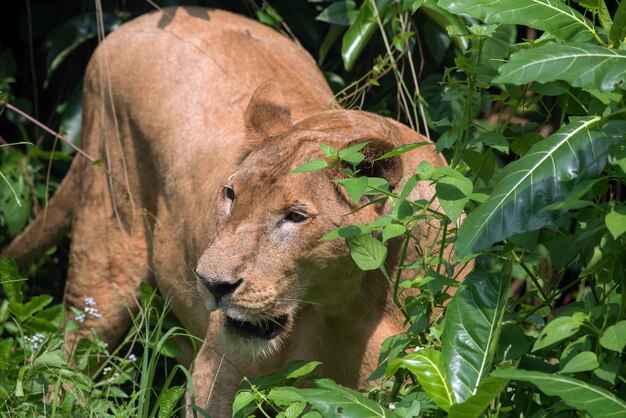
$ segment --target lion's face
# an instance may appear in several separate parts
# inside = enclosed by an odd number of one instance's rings
[[[293,126],[289,123],[270,137],[258,138],[238,168],[224,183],[216,198],[218,202],[216,215],[217,231],[198,262],[197,273],[197,287],[208,310],[222,310],[222,336],[238,345],[252,355],[270,355],[288,335],[301,308],[307,305],[315,309],[331,311],[341,308],[341,303],[363,275],[351,259],[345,240],[319,240],[329,231],[349,223],[369,224],[379,213],[381,205],[372,205],[354,213],[355,206],[331,179],[339,173],[329,169],[320,172],[295,174],[289,172],[308,160],[324,157],[318,144],[323,143],[340,149],[358,142],[376,142],[381,136],[390,135],[380,118],[355,112],[333,111],[316,115]],[[385,150],[370,147],[379,155],[394,147],[385,141]]]

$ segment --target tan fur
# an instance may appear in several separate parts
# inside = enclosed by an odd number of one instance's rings
[[[345,240],[319,241],[320,236],[343,224],[370,222],[387,210],[387,206],[373,205],[352,214],[354,207],[331,181],[337,173],[330,171],[289,175],[290,170],[311,159],[322,158],[319,142],[341,149],[358,142],[371,141],[364,151],[374,157],[405,143],[427,141],[424,137],[389,119],[358,111],[332,110],[333,95],[309,54],[271,29],[237,15],[197,8],[175,8],[146,15],[118,29],[97,48],[85,76],[83,137],[86,153],[102,160],[108,173],[77,158],[60,190],[50,206],[49,227],[40,217],[5,252],[22,260],[35,257],[43,243],[49,246],[64,229],[62,219],[72,219],[73,236],[65,304],[82,307],[84,297],[93,296],[105,318],[91,323],[112,344],[126,331],[141,281],[155,282],[164,295],[171,299],[173,311],[193,334],[206,340],[194,364],[195,401],[215,417],[227,416],[240,379],[274,371],[292,359],[315,359],[323,362],[321,373],[353,388],[362,386],[375,367],[382,340],[403,330],[403,321],[390,299],[390,286],[379,272],[362,273],[350,258]],[[224,314],[251,322],[288,315],[286,330],[272,340],[242,338],[224,329]],[[441,166],[446,162],[428,145],[384,164],[379,170],[398,188],[422,159]],[[218,303],[195,271],[205,279],[242,283]],[[433,192],[428,184],[420,184],[412,198],[430,199]],[[292,210],[307,212],[308,219],[298,223],[284,220]],[[391,270],[399,255],[396,243],[391,245],[388,266]],[[224,186],[234,189],[234,203],[225,196]],[[425,226],[415,232],[426,235]]]

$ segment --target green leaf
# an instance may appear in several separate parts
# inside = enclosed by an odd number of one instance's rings
[[[441,0],[437,3],[445,9],[456,14],[466,14],[479,19],[486,23],[493,23],[500,24],[505,23],[522,25],[548,32],[561,41],[589,41],[597,37],[593,23],[574,9],[558,0],[501,0],[497,1],[489,0]]]
[[[380,19],[383,20],[389,8],[394,2],[391,0],[375,0],[376,7],[372,6],[372,1],[369,0],[364,2],[355,20],[348,29],[343,38],[341,52],[344,63],[344,66],[347,71],[351,70],[362,51],[378,27],[376,16],[380,14]]]
[[[368,177],[358,177],[354,178],[345,179],[342,183],[351,199],[355,202],[359,202],[367,187],[368,183]]]
[[[338,157],[338,153],[336,149],[327,145],[323,144],[319,144],[320,149],[323,151],[326,156],[332,159],[336,159]]]
[[[573,378],[534,371],[521,370],[517,369],[501,369],[492,372],[492,376],[505,379],[509,379],[527,382],[531,383],[536,386],[547,395],[559,397],[564,403],[570,406],[587,412],[591,417],[598,418],[623,417],[626,410],[626,402],[618,398],[607,390]]]
[[[404,144],[385,154],[375,159],[374,161],[384,160],[410,151],[427,145],[435,145],[430,142],[418,142],[416,143]]]
[[[26,321],[29,317],[43,309],[52,302],[53,298],[49,295],[39,295],[31,298],[28,302],[23,304],[19,303],[10,303],[9,308],[11,312],[15,315],[20,322]]]
[[[13,303],[21,303],[23,300],[23,295],[21,290],[24,283],[25,279],[20,276],[17,265],[13,259],[9,257],[2,257],[0,260],[0,283],[1,283],[8,300]]]
[[[67,368],[67,363],[65,360],[64,354],[58,350],[56,351],[49,351],[37,356],[32,365],[31,373],[35,373],[41,370],[58,369]]]
[[[111,13],[103,13],[97,17],[94,13],[86,13],[79,16],[57,26],[46,39],[45,43],[47,75],[45,83],[47,84],[52,74],[70,55],[74,51],[83,44],[91,39],[95,38],[99,31],[99,23],[102,22],[104,26],[103,31],[107,33],[115,29],[121,22],[119,17]]]
[[[492,401],[506,388],[508,381],[491,377],[486,377],[481,383],[477,389],[476,394],[470,397],[462,403],[452,405],[449,411],[449,418],[479,418]]]
[[[451,176],[446,176],[438,179],[435,187],[437,198],[444,212],[451,220],[454,224],[458,220],[465,206],[469,201],[473,188],[473,184],[471,180],[457,173],[459,175]]]
[[[328,161],[321,159],[317,159],[315,160],[309,161],[290,171],[290,173],[301,173],[319,171],[327,167],[328,167]]]
[[[284,369],[283,372],[286,379],[293,379],[304,376],[309,374],[322,363],[317,361],[311,361],[298,360],[290,362]]]
[[[600,345],[605,348],[616,352],[621,353],[626,345],[626,320],[622,320],[613,325],[606,328],[603,333],[599,340]]]
[[[176,358],[180,352],[180,347],[178,343],[172,338],[167,338],[164,342],[163,340],[159,350],[160,354],[166,357],[172,358]]]
[[[537,339],[532,350],[534,352],[570,337],[576,334],[587,318],[586,314],[578,312],[570,316],[557,317],[547,324]]]
[[[377,269],[384,263],[387,255],[387,249],[380,241],[369,235],[360,235],[362,236],[351,237],[347,239],[351,255],[358,267],[365,271]]]
[[[544,207],[565,199],[576,183],[599,175],[606,164],[608,151],[613,141],[621,139],[626,125],[623,121],[608,122],[602,126],[596,126],[603,119],[598,116],[577,119],[564,127],[554,134],[536,144],[520,159],[508,165],[502,170],[501,179],[492,192],[490,198],[469,214],[459,229],[455,245],[456,254],[460,257],[465,257],[485,249],[494,243],[519,233],[532,231],[554,223],[555,219],[560,215],[561,211],[543,211]]]
[[[605,223],[609,231],[613,237],[615,239],[619,238],[622,234],[626,233],[626,206],[621,206],[614,208],[606,215],[605,219]]]
[[[559,80],[565,81],[573,86],[589,90],[612,91],[617,87],[626,88],[624,84],[626,79],[626,51],[619,51],[596,45],[580,43],[573,43],[569,44],[552,44],[523,50],[513,53],[507,63],[499,67],[499,76],[493,79],[493,83],[510,83],[518,85],[534,82],[544,83]]]
[[[390,364],[387,370],[387,376],[391,376],[400,368],[406,368],[416,376],[419,383],[428,396],[444,411],[448,411],[454,402],[454,395],[446,377],[446,369],[444,363],[444,359],[441,353],[432,348],[427,348],[412,353],[402,358],[393,360]]]
[[[277,400],[293,402],[306,402],[311,405],[325,418],[368,417],[378,417],[393,418],[398,417],[394,413],[384,408],[377,403],[367,398],[357,391],[341,386],[329,379],[319,379],[315,381],[317,388],[311,389],[298,389],[291,387],[284,387],[272,389],[266,398],[273,400]]]
[[[626,37],[626,3],[622,1],[618,6],[613,18],[613,23],[611,27],[609,37],[614,47],[616,47],[623,42]]]
[[[615,383],[620,371],[621,363],[618,358],[606,358],[600,363],[600,367],[596,368],[593,372],[594,376],[595,376],[611,384],[611,385]]]
[[[168,418],[174,415],[173,412],[185,391],[184,387],[178,386],[169,388],[160,394],[158,398],[159,410],[158,414],[158,418]]]
[[[345,1],[338,1],[331,4],[319,14],[316,18],[318,20],[337,25],[348,26],[356,19],[358,12],[355,7],[355,2],[351,0],[347,0]]]
[[[285,418],[296,418],[301,417],[302,412],[303,412],[306,407],[306,403],[302,402],[297,402],[292,404],[284,411],[285,415]]]
[[[576,354],[572,359],[568,361],[566,365],[562,368],[561,373],[575,373],[593,370],[600,366],[599,364],[597,356],[594,352],[587,351]]]
[[[497,342],[501,328],[503,315],[509,296],[508,290],[510,281],[510,277],[506,274],[497,274],[475,269],[466,277],[447,307],[445,327],[441,339],[442,350],[444,361],[447,367],[447,375],[457,403],[462,403],[477,393],[480,384],[490,371],[494,355],[498,346]]]
[[[255,402],[256,398],[251,392],[247,391],[239,391],[236,396],[232,405],[232,417],[241,416],[237,414],[251,404]]]
[[[388,240],[401,235],[405,233],[407,228],[403,225],[397,224],[389,224],[391,225],[386,225],[383,230],[382,237],[384,242],[388,241]]]
[[[341,238],[347,238],[361,235],[369,232],[371,229],[364,225],[346,225],[331,231],[322,237],[320,240],[329,240]]]

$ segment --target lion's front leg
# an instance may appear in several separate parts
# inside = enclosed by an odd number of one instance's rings
[[[192,378],[193,388],[193,396],[191,396],[191,388],[188,388],[186,395],[187,417],[194,417],[194,404],[206,411],[213,418],[231,417],[232,413],[232,403],[243,376],[240,372],[224,354],[220,354],[210,343],[205,342],[198,353],[193,368]]]

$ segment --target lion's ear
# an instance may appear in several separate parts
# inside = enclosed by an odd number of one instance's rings
[[[292,128],[291,111],[284,98],[276,82],[272,81],[268,81],[263,84],[254,92],[246,110],[244,117],[246,129],[249,139],[254,142],[261,142],[266,138],[278,136]]]
[[[360,152],[365,155],[365,159],[356,166],[359,171],[359,175],[370,177],[377,177],[385,179],[389,184],[391,189],[394,189],[402,179],[403,175],[403,164],[401,156],[397,156],[381,160],[378,160],[379,157],[394,150],[397,147],[389,141],[379,139],[369,140],[367,145]]]

